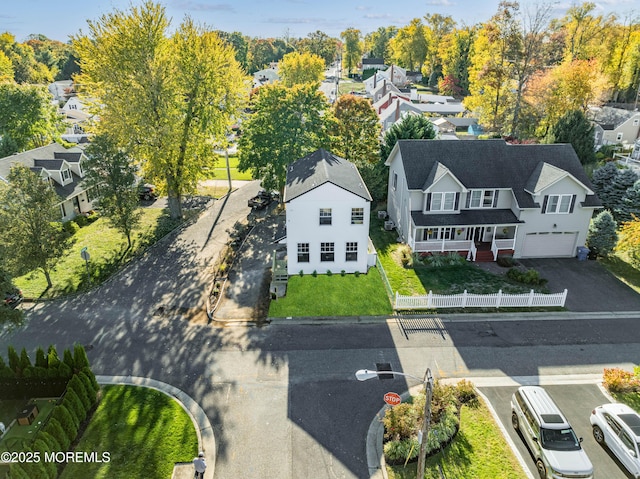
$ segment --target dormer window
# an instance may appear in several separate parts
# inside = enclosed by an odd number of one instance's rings
[[[70,169],[65,169],[61,171],[62,178],[62,182],[64,183],[71,179],[71,174],[69,170]]]
[[[550,195],[545,198],[546,204],[542,211],[546,214],[567,214],[572,212],[572,207],[575,200],[575,195]]]
[[[454,211],[455,207],[456,192],[445,192],[443,193],[431,193],[431,200],[430,211]]]
[[[469,208],[490,208],[494,207],[494,203],[497,198],[497,192],[494,190],[472,190],[470,193]]]

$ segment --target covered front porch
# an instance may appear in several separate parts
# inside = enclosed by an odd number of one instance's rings
[[[510,210],[494,210],[488,216],[486,211],[475,215],[473,211],[464,211],[470,214],[446,215],[419,215],[412,215],[413,220],[410,231],[410,237],[407,242],[414,252],[423,253],[433,253],[456,252],[466,255],[467,259],[471,261],[496,261],[499,254],[514,254],[519,222]],[[448,220],[465,220],[459,223],[440,224]],[[485,221],[476,223],[470,223],[473,219]],[[487,222],[493,219],[497,222]]]

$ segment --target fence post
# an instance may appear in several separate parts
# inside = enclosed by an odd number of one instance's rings
[[[432,304],[432,291],[430,290],[427,297],[427,307],[430,308],[431,308]]]
[[[501,304],[502,294],[502,290],[500,289],[497,294],[496,301],[496,308],[499,308]]]
[[[466,307],[467,301],[467,292],[466,288],[463,292],[462,301],[462,306],[463,308]]]
[[[532,306],[533,302],[534,294],[534,290],[532,289],[531,288],[528,300],[528,306]]]
[[[394,309],[396,309],[398,308],[398,291],[395,292]]]
[[[564,307],[568,291],[566,288],[563,293],[562,300],[562,302],[561,306]]]

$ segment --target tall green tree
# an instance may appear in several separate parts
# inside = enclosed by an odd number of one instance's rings
[[[594,138],[594,127],[580,110],[567,111],[552,128],[550,136],[550,143],[570,143],[573,147],[582,164],[595,162]]]
[[[329,147],[329,127],[332,120],[325,95],[318,90],[316,85],[311,84],[295,85],[289,89],[280,83],[262,86],[255,95],[251,107],[253,112],[243,124],[243,133],[239,140],[239,159],[238,170],[243,171],[250,171],[254,179],[260,179],[264,188],[279,191],[282,197],[286,180],[286,172],[289,164],[321,147]]]
[[[591,222],[587,235],[586,243],[592,252],[600,256],[607,257],[614,249],[618,240],[617,229],[617,225],[610,212],[606,210],[598,214]]]
[[[78,79],[87,97],[96,99],[101,120],[99,127],[142,164],[145,176],[166,186],[170,214],[174,219],[182,216],[181,198],[194,190],[206,167],[212,166],[215,159],[212,146],[213,141],[222,139],[244,103],[249,87],[232,48],[211,31],[198,26],[187,16],[171,37],[166,36],[170,26],[164,7],[148,0],[126,12],[117,10],[89,23],[89,34],[74,37],[73,44],[79,56],[82,73]]]
[[[23,273],[38,269],[43,272],[49,289],[52,285],[51,272],[53,268],[70,246],[70,240],[59,221],[60,213],[58,206],[60,200],[53,188],[38,175],[22,165],[13,166],[8,176],[8,184],[0,183],[0,202],[3,206],[0,210],[0,231],[4,231],[0,237],[0,241],[11,254],[5,259],[12,271]]]
[[[0,50],[0,83],[9,82],[13,81],[14,76],[13,67],[11,61],[4,52]]]
[[[426,61],[426,69],[425,73],[432,74],[442,74],[442,59],[440,55],[440,46],[445,38],[453,32],[456,24],[451,16],[444,16],[440,14],[427,14],[424,16],[426,23],[424,30],[427,44]]]
[[[236,31],[231,33],[217,30],[215,33],[223,40],[233,48],[235,52],[235,57],[238,62],[245,70],[248,69],[248,63],[249,43],[247,38],[241,33]]]
[[[344,51],[342,61],[349,74],[357,67],[361,60],[363,49],[361,38],[362,38],[361,31],[354,28],[348,28],[340,34],[344,42],[343,45]]]
[[[451,82],[460,88],[460,94],[464,96],[469,95],[469,79],[470,53],[474,42],[475,28],[465,27],[466,28],[454,30],[451,34],[445,36],[441,44],[439,54],[442,64],[442,73],[444,78],[451,77]]]
[[[0,83],[0,135],[2,139],[4,157],[16,152],[47,145],[61,134],[61,120],[55,107],[51,103],[51,97],[45,87],[33,85],[20,85],[13,83]]]
[[[385,162],[398,140],[403,139],[432,139],[436,137],[436,132],[432,123],[427,117],[420,115],[408,115],[399,121],[393,124],[391,128],[384,134],[380,148],[380,158],[383,164]]]
[[[93,138],[86,152],[89,159],[85,167],[86,174],[83,183],[87,189],[92,188],[99,194],[93,203],[98,211],[108,220],[111,225],[126,237],[129,249],[131,245],[131,234],[136,225],[140,223],[141,213],[135,182],[137,168],[127,154],[121,149],[106,135],[98,135]]]
[[[428,47],[425,29],[420,19],[415,18],[406,26],[399,29],[397,34],[389,43],[392,54],[392,61],[396,64],[407,69],[415,71],[420,71],[426,59]]]
[[[379,27],[376,31],[368,33],[365,37],[365,45],[364,49],[368,53],[370,58],[382,58],[385,62],[389,60],[391,56],[389,48],[389,41],[397,34],[398,30],[396,26],[391,26],[387,27]]]
[[[299,84],[303,84],[310,83],[319,85],[324,75],[324,60],[316,54],[293,52],[285,55],[282,59],[279,65],[279,74],[284,85],[290,87]]]
[[[304,52],[316,55],[320,57],[324,60],[324,65],[327,66],[336,59],[338,44],[338,40],[319,30],[309,33],[307,37],[301,40],[298,47]]]

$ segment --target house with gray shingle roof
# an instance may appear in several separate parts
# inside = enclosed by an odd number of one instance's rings
[[[592,213],[602,206],[571,144],[530,145],[511,145],[502,140],[473,140],[456,142],[440,140],[399,140],[385,163],[389,168],[388,213],[398,232],[400,240],[406,243],[416,252],[436,253],[453,251],[463,253],[471,260],[496,260],[499,254],[508,253],[517,258],[538,257],[574,257],[578,246],[584,246]]]
[[[13,166],[19,164],[26,166],[48,183],[53,187],[60,199],[59,205],[62,221],[73,219],[77,215],[92,210],[91,194],[80,184],[84,175],[83,164],[87,159],[83,151],[76,147],[67,149],[56,142],[46,146],[30,150],[0,159],[0,181],[6,182],[10,171]]]
[[[594,126],[594,137],[595,147],[599,148],[604,145],[615,144],[621,144],[627,146],[633,146],[635,142],[640,136],[640,112],[604,106],[606,107],[596,107],[590,108],[588,115]]]
[[[350,273],[367,271],[370,258],[368,252],[369,211],[372,199],[366,186],[354,164],[323,149],[320,149],[292,163],[288,168],[283,200],[286,208],[287,272],[291,275],[300,273],[309,274],[315,271],[322,274],[329,272],[336,273],[343,271]]]

